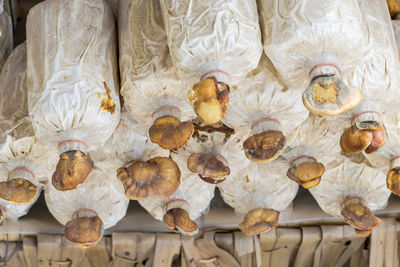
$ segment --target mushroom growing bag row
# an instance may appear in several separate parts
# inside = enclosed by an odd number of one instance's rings
[[[161,0],[162,13],[167,34],[172,61],[180,73],[185,73],[191,76],[196,76],[197,82],[183,75],[181,77],[185,85],[185,91],[189,92],[189,99],[196,113],[207,123],[216,123],[226,114],[229,88],[234,86],[240,78],[257,67],[262,51],[261,39],[256,2],[255,0],[244,1],[236,0],[227,1],[223,0],[212,1],[176,0]]]
[[[4,218],[14,220],[26,214],[31,206],[35,203],[41,192],[43,184],[50,179],[57,155],[57,150],[41,145],[35,137],[32,125],[28,115],[28,91],[26,77],[26,44],[24,43],[16,47],[6,62],[0,74],[0,186],[0,206],[2,223]]]
[[[89,151],[93,151],[105,143],[114,131],[118,123],[120,115],[119,90],[118,86],[116,47],[116,33],[112,11],[104,0],[88,0],[78,1],[56,0],[42,2],[31,9],[27,21],[27,49],[28,67],[29,111],[37,138],[59,148],[60,160],[52,180],[53,185],[59,190],[72,190],[85,180],[92,167]],[[76,166],[76,173],[71,172],[66,166]],[[85,167],[77,167],[81,162]]]
[[[303,90],[303,101],[306,107],[313,113],[331,116],[337,115],[356,106],[361,100],[360,88],[348,83],[343,79],[361,62],[365,49],[363,45],[363,37],[367,36],[362,26],[362,17],[357,0],[334,0],[330,1],[308,0],[264,0],[260,1],[261,21],[263,32],[264,50],[280,74],[284,83],[291,88],[297,88]]]

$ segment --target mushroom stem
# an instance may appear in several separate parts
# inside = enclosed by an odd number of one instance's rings
[[[374,111],[364,111],[357,114],[357,115],[352,118],[352,125],[356,125],[357,129],[364,130],[375,130],[381,127],[382,123],[382,121],[378,112]]]

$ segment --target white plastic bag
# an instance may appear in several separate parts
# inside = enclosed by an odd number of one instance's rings
[[[94,170],[90,173],[87,179],[76,190],[63,191],[59,191],[52,186],[51,182],[45,189],[45,198],[47,206],[52,215],[56,218],[59,223],[65,225],[70,221],[78,217],[88,217],[97,216],[101,219],[103,228],[107,229],[115,225],[125,216],[129,201],[124,194],[124,189],[121,183],[115,178],[116,170],[122,162],[115,158],[107,158],[102,161],[103,156],[95,156],[96,161]]]
[[[29,113],[33,121],[34,130],[38,138],[52,145],[58,145],[60,157],[52,182],[58,190],[73,190],[87,177],[87,173],[79,172],[85,168],[79,168],[75,172],[58,166],[73,166],[81,157],[86,160],[86,169],[90,170],[92,166],[88,152],[93,151],[102,146],[114,131],[118,123],[120,115],[116,54],[116,41],[114,19],[108,4],[102,0],[89,0],[79,1],[58,0],[42,2],[30,10],[27,21],[27,51],[28,65]]]
[[[137,126],[137,131],[143,135],[148,135],[149,129],[157,118],[168,115],[175,116],[181,121],[187,121],[196,117],[194,112],[187,98],[187,92],[183,89],[183,85],[178,77],[169,54],[168,44],[160,7],[159,1],[155,0],[148,1],[142,0],[138,1],[126,0],[120,1],[119,16],[119,35],[120,57],[121,87],[121,94],[124,98],[124,102],[127,109],[138,123]],[[167,148],[168,149],[176,149],[177,147]]]
[[[280,81],[277,77],[276,71],[267,57],[263,56],[257,69],[253,71],[243,80],[243,84],[240,87],[241,89],[231,92],[228,112],[223,121],[228,126],[244,133],[246,138],[271,131],[280,131],[285,141],[282,147],[267,157],[258,159],[265,162],[276,158],[290,140],[287,140],[296,128],[306,119],[309,114],[308,110],[303,105],[300,98],[302,92],[299,90],[288,90]],[[277,146],[274,144],[269,144],[268,149],[272,146]]]
[[[117,126],[120,114],[116,54],[115,26],[111,10],[103,0],[91,0],[77,1],[58,0],[42,2],[30,10],[27,22],[28,86],[30,90],[29,99],[29,109],[38,138],[51,142],[61,144],[60,151],[67,151],[72,147],[85,153],[102,145],[111,135]]]
[[[263,32],[264,50],[278,71],[287,87],[304,90],[303,101],[306,107],[313,113],[332,116],[337,115],[356,106],[361,99],[360,89],[356,85],[346,84],[343,80],[354,68],[360,64],[365,50],[363,46],[363,38],[366,34],[362,27],[362,17],[357,0],[334,0],[330,1],[308,0],[276,0],[270,1],[264,0],[260,2],[261,22]]]
[[[238,79],[257,67],[262,51],[261,36],[258,19],[256,0],[244,1],[233,0],[229,1],[219,0],[215,1],[171,0],[161,0],[161,6],[172,60],[179,71],[193,74],[198,73],[197,80],[213,76],[220,82],[232,87],[237,83]],[[185,81],[186,90],[192,88],[194,80],[181,76]],[[217,122],[222,117],[214,118],[216,121],[209,121],[204,115],[202,119],[209,123]],[[201,112],[197,110],[196,103],[192,103],[198,115],[202,116]]]
[[[326,170],[323,178],[318,186],[309,189],[312,194],[324,212],[335,217],[343,218],[342,211],[344,203],[347,197],[360,197],[365,201],[364,205],[372,211],[375,211],[386,207],[390,192],[386,187],[385,176],[380,170],[370,167],[363,163],[357,163],[353,162],[349,159],[338,154],[339,163]]]
[[[0,179],[2,190],[7,190],[4,194],[7,198],[0,197],[0,201],[1,209],[7,219],[16,220],[27,213],[39,196],[42,189],[42,184],[47,182],[50,178],[54,167],[58,150],[39,144],[34,134],[32,125],[28,116],[28,90],[26,80],[26,44],[24,43],[14,49],[3,68],[0,75]],[[26,191],[35,192],[33,196],[22,200],[20,196],[14,194],[24,193],[20,191],[14,192],[12,186],[8,189],[5,183],[13,183],[17,177],[29,181],[29,187],[25,188]]]
[[[13,34],[17,19],[18,2],[14,0],[11,1],[7,0],[0,0],[0,71],[7,58],[13,50],[14,43]]]
[[[229,181],[219,184],[218,187],[225,202],[232,207],[239,216],[243,217],[254,209],[272,209],[281,212],[280,218],[287,216],[291,210],[291,204],[297,193],[298,189],[298,185],[286,177],[286,173],[288,162],[282,158],[276,160],[267,164],[258,164],[252,163],[247,166],[243,166],[240,171],[232,175]]]

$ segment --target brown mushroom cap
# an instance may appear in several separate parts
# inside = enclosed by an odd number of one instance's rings
[[[174,208],[167,211],[163,218],[165,223],[168,225],[168,229],[175,232],[179,232],[185,235],[191,235],[197,232],[198,231],[198,227],[196,223],[191,220],[189,215],[188,214],[184,209],[178,208]]]
[[[287,172],[287,176],[292,180],[303,186],[303,187],[307,189],[317,185],[319,184],[321,180],[321,176],[322,176],[325,170],[324,165],[318,162],[304,162],[299,165],[300,166],[294,167],[290,167]]]
[[[344,203],[344,206],[341,213],[347,223],[356,229],[361,230],[370,230],[374,227],[380,225],[381,221],[378,217],[375,216],[369,208],[365,206],[364,202],[361,198],[355,197],[347,197]]]
[[[358,153],[364,151],[369,154],[374,152],[384,145],[385,141],[385,135],[384,130],[381,124],[378,128],[372,129],[359,129],[354,125],[348,128],[346,128],[340,139],[340,145],[344,153],[349,154]]]
[[[400,12],[400,1],[398,0],[386,0],[390,13],[391,16],[393,17],[399,14]]]
[[[103,231],[103,221],[97,216],[92,217],[79,217],[71,220],[67,222],[65,226],[64,233],[66,239],[73,243],[76,243],[80,245],[88,245],[93,244],[98,242],[102,239]]]
[[[258,163],[265,163],[273,160],[278,157],[280,152],[286,147],[286,139],[282,132],[280,131],[271,130],[254,135],[250,137],[245,141],[243,145],[246,156],[248,159]]]
[[[84,182],[92,170],[93,168],[93,162],[89,156],[85,154],[78,150],[73,150],[62,153],[56,167],[56,170],[53,174],[52,179],[52,183],[55,188],[60,191],[64,191],[76,189],[78,185]]]
[[[199,83],[195,84],[189,94],[189,99],[196,113],[204,122],[209,123],[217,123],[225,116],[227,109],[229,101],[229,87],[226,83],[218,82],[214,76],[212,76],[207,78],[200,81]]]
[[[38,188],[28,180],[21,178],[15,178],[9,181],[0,183],[0,198],[6,201],[9,201],[20,204],[30,202],[38,193]]]
[[[198,174],[201,179],[207,183],[216,184],[223,182],[230,173],[229,167],[225,166],[222,161],[218,160],[216,156],[212,154],[202,153],[191,154],[187,161],[187,166],[190,171]]]
[[[359,89],[352,88],[352,90],[343,83],[340,78],[335,75],[321,75],[314,78],[303,94],[303,102],[306,108],[313,114],[325,116],[335,116],[345,111],[353,108],[359,104],[361,100],[361,93]]]
[[[125,195],[132,200],[147,200],[159,198],[166,198],[172,196],[178,188],[180,184],[181,173],[176,163],[172,159],[165,157],[156,157],[145,162],[141,161],[134,161],[130,162],[125,166],[117,170],[117,177],[123,184],[125,188]]]
[[[277,225],[279,221],[280,212],[272,209],[268,209],[258,208],[259,209],[254,209],[248,212],[245,216],[243,221],[239,225],[240,230],[245,234],[250,236],[255,235],[268,231]]]
[[[390,170],[387,174],[387,181],[386,179],[387,184],[387,188],[394,194],[398,196],[400,196],[400,168],[398,167]]]
[[[191,136],[194,130],[193,124],[190,122],[181,122],[176,118],[172,116],[164,116],[155,120],[153,124],[149,130],[149,135],[152,142],[157,144],[161,147],[165,149],[171,150],[179,148],[183,146]]]

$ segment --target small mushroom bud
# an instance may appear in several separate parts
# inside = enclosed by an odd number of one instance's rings
[[[78,150],[73,150],[62,153],[56,167],[56,170],[53,174],[52,179],[52,183],[55,188],[60,191],[64,191],[76,189],[78,185],[84,182],[92,170],[93,168],[93,162],[88,155],[85,154]]]
[[[400,14],[400,1],[398,0],[386,0],[389,10],[391,16],[394,17],[399,14]]]
[[[303,102],[306,108],[313,114],[325,116],[335,116],[345,111],[353,108],[359,104],[361,100],[361,91],[357,88],[350,88],[344,84],[340,76],[340,71],[337,66],[327,63],[329,64],[317,64],[310,72],[310,76],[313,77],[310,84],[303,94]]]
[[[197,115],[205,122],[210,124],[219,122],[225,115],[226,113],[229,101],[229,86],[222,82],[218,82],[214,76],[212,76],[202,80],[198,83],[194,85],[192,90],[189,93],[189,99]]]
[[[383,126],[380,123],[379,127],[360,129],[355,125],[352,126],[346,129],[342,135],[340,141],[340,145],[344,153],[349,154],[358,153],[364,151],[368,154],[372,153],[376,151],[385,144],[385,135]]]
[[[149,135],[152,142],[157,144],[161,147],[165,149],[170,150],[176,149],[182,147],[192,135],[194,130],[193,124],[189,122],[181,122],[176,118],[172,116],[164,116],[155,120],[153,124],[149,130]]]
[[[197,233],[198,231],[198,227],[196,223],[191,220],[188,214],[184,209],[178,208],[175,208],[168,210],[165,214],[163,218],[165,223],[168,225],[168,229],[175,232],[180,232],[181,234],[188,235],[193,235]]]
[[[380,225],[381,221],[378,217],[377,218],[367,206],[366,208],[365,202],[362,198],[358,197],[347,197],[344,202],[343,207],[341,213],[344,218],[345,222],[356,229],[361,230],[360,234],[366,234],[366,232],[361,232],[362,231],[368,231],[377,226]]]
[[[187,166],[190,171],[198,174],[201,179],[207,183],[216,184],[223,182],[227,177],[230,173],[229,167],[225,166],[223,162],[218,159],[215,155],[211,154],[201,153],[191,154],[187,161]]]
[[[271,130],[254,135],[250,137],[245,141],[243,145],[246,156],[248,159],[258,163],[265,163],[273,160],[278,157],[280,152],[286,147],[286,139],[281,131]]]
[[[38,188],[28,180],[21,178],[15,178],[9,181],[0,183],[0,198],[6,201],[15,202],[13,203],[21,204],[30,202],[38,193]]]
[[[387,184],[387,188],[394,194],[398,196],[400,196],[400,167],[395,167],[397,168],[392,168],[387,174],[387,181],[386,179]]]
[[[308,189],[315,186],[319,184],[321,180],[321,176],[322,176],[325,170],[324,165],[318,162],[314,159],[313,161],[309,161],[303,162],[299,164],[296,164],[296,161],[291,164],[293,166],[288,169],[287,174],[288,178],[303,186],[304,188]]]
[[[97,216],[91,217],[79,217],[71,220],[66,223],[64,231],[65,238],[71,242],[82,246],[86,246],[94,244],[98,242],[102,239],[103,231],[103,223],[101,219]]]
[[[259,234],[268,231],[274,227],[278,225],[280,212],[272,209],[268,209],[258,208],[259,209],[254,209],[248,212],[245,216],[243,221],[239,225],[240,230],[245,234],[250,236]]]
[[[132,200],[147,200],[159,198],[166,198],[172,196],[179,187],[181,174],[177,164],[172,159],[165,157],[156,157],[145,162],[141,161],[134,161],[130,162],[125,166],[117,170],[117,176],[124,186],[125,190],[125,195]]]

